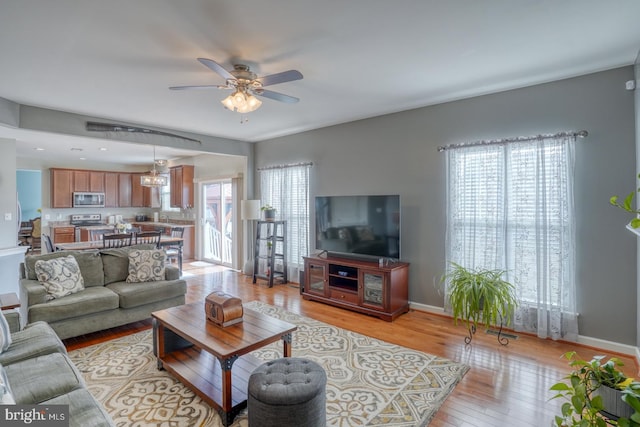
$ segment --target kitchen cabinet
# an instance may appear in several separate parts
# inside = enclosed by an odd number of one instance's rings
[[[104,172],[104,177],[105,207],[119,207],[119,173],[111,172]]]
[[[194,186],[193,182],[194,176],[194,166],[190,165],[181,165],[181,166],[170,167],[170,203],[171,207],[178,207],[182,209],[192,208],[194,204]]]
[[[141,207],[160,208],[160,187],[148,187],[142,186],[140,182],[142,173],[133,173],[131,176],[131,207]]]
[[[71,243],[75,241],[75,227],[71,226],[63,226],[61,227],[53,227],[52,239],[54,245],[58,243]]]
[[[73,170],[73,192],[90,192],[90,172],[87,170]]]
[[[193,259],[195,256],[195,227],[185,227],[183,237],[183,259]]]
[[[104,185],[105,173],[100,171],[78,170],[73,170],[73,192],[104,192],[105,184]]]
[[[118,173],[118,207],[132,207],[132,187],[131,183],[132,175],[131,173]]]
[[[59,169],[51,168],[50,173],[51,193],[50,200],[52,208],[72,208],[73,178],[73,170],[67,169]]]
[[[143,193],[148,193],[150,189],[149,187],[143,187],[140,182],[141,173],[132,173],[131,176],[131,207],[145,207],[145,194]],[[147,195],[146,199],[149,200],[149,196]]]
[[[91,171],[89,175],[89,184],[90,192],[105,192],[105,172],[97,171]]]
[[[157,187],[143,187],[140,183],[141,173],[82,170],[50,168],[51,193],[51,208],[73,208],[73,192],[97,192],[105,194],[105,207],[138,207],[161,208],[161,189]],[[184,188],[180,186],[180,197],[185,197],[185,203],[180,206],[193,206],[193,165],[191,171],[187,170],[186,175],[181,171],[180,180],[185,176],[191,187]]]

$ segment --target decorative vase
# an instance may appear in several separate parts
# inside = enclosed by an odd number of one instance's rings
[[[263,219],[266,221],[274,221],[275,219],[276,210],[274,209],[264,209],[263,212]]]
[[[604,410],[602,411],[606,417],[615,420],[621,417],[629,419],[634,412],[632,407],[622,400],[622,391],[616,388],[612,388],[604,385],[602,385],[592,392],[594,396],[601,396],[603,403]]]

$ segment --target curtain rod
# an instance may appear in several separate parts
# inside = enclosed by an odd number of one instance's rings
[[[291,164],[277,165],[269,166],[265,167],[257,168],[258,171],[274,169],[281,169],[300,166],[313,166],[313,162],[303,162],[299,163]]]
[[[554,134],[544,134],[526,137],[518,137],[499,139],[487,140],[483,140],[466,143],[452,144],[445,146],[440,146],[436,149],[440,152],[451,149],[482,145],[489,145],[504,144],[514,142],[521,142],[546,139],[551,138],[558,138],[571,136],[578,137],[584,137],[588,136],[588,132],[584,130],[579,131],[573,131],[561,132]]]

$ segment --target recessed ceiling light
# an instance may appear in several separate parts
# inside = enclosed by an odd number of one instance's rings
[[[81,148],[72,148],[69,150],[74,151],[83,151],[83,149]]]
[[[34,150],[39,151],[44,151],[45,149],[40,147],[36,147],[35,149],[34,147]]]
[[[86,160],[86,158],[84,157],[80,157],[79,160]]]
[[[100,147],[99,150],[102,151],[107,151],[107,148],[105,147]]]

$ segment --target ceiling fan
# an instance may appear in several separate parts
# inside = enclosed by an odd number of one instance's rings
[[[221,101],[225,108],[235,112],[244,113],[255,111],[263,103],[256,96],[267,98],[286,103],[296,103],[300,100],[295,97],[264,89],[264,87],[286,82],[303,79],[303,75],[298,70],[290,70],[265,76],[259,77],[245,64],[234,64],[234,69],[229,71],[213,60],[205,58],[198,58],[199,62],[226,79],[226,84],[220,85],[178,86],[173,86],[168,89],[174,90],[205,89],[217,88],[233,90],[233,93]]]

